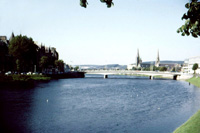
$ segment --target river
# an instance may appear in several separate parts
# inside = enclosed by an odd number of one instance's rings
[[[35,133],[39,132],[58,133],[104,133],[108,132],[123,133],[168,133],[173,131],[183,123],[199,109],[200,109],[200,89],[183,81],[168,80],[160,79],[150,80],[146,77],[125,76],[115,75],[111,76],[107,79],[103,79],[103,76],[93,75],[86,75],[86,78],[53,80],[47,83],[42,83],[38,84],[34,87],[28,88],[10,88],[6,87],[0,89],[0,128],[7,132],[31,132]]]

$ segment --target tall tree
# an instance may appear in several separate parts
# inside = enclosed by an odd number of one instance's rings
[[[76,71],[80,70],[79,69],[79,66],[77,66],[73,69]]]
[[[58,69],[60,72],[64,72],[64,64],[63,60],[55,60],[55,65]]]
[[[11,41],[8,48],[9,48],[9,53],[13,56],[15,60],[19,60],[16,62],[21,63],[16,65],[22,66],[20,68],[20,71],[33,71],[34,65],[36,64],[37,56],[36,57],[37,53],[38,46],[33,42],[32,38],[29,38],[26,36],[19,35],[19,36],[14,37]]]
[[[99,0],[103,3],[106,3],[107,7],[109,8],[115,4],[112,2],[114,0]],[[80,0],[80,4],[81,6],[86,8],[88,4],[87,0]]]
[[[42,69],[42,71],[45,71],[46,67],[47,68],[49,64],[49,58],[46,56],[42,56],[40,60],[39,64]]]
[[[5,72],[7,67],[6,64],[6,59],[7,61],[6,56],[8,53],[8,48],[5,42],[4,42],[0,40],[0,71],[3,72],[1,71]]]
[[[200,36],[200,4],[199,0],[190,0],[190,1],[188,4],[187,2],[185,6],[188,10],[187,13],[184,14],[182,18],[182,20],[185,19],[185,24],[180,27],[177,31],[179,33],[181,32],[183,37],[184,36],[187,35],[188,37],[191,33],[191,35],[196,38],[199,36]]]
[[[167,67],[163,67],[165,66],[161,67],[158,69],[161,71],[167,71]]]
[[[195,63],[192,68],[193,71],[194,69],[194,73],[195,75],[197,68],[198,70],[198,65],[199,64]]]

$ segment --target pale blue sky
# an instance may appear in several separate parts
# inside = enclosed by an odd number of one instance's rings
[[[183,60],[190,57],[200,55],[200,39],[196,39],[192,37],[183,37],[175,31],[185,22],[181,20],[182,15],[186,12],[185,4],[189,0],[114,0],[115,7],[107,8],[105,4],[101,3],[100,0],[88,0],[89,4],[86,9],[79,6],[79,0],[0,0],[0,35],[5,35],[10,37],[12,30],[15,35],[22,34],[32,38],[39,43],[43,43],[47,46],[57,47],[56,48],[60,55],[60,59],[63,59],[66,63],[73,64],[130,64],[135,62],[137,48],[139,48],[140,54],[143,61],[151,61],[156,59],[158,48],[160,52],[160,60]]]

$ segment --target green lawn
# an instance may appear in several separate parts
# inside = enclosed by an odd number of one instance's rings
[[[1,75],[0,78],[0,82],[8,82],[19,81],[23,81],[38,80],[49,80],[52,78],[42,75],[12,75],[4,76],[6,75]]]
[[[200,111],[199,111],[195,114],[186,122],[174,131],[174,133],[200,133]]]
[[[178,128],[173,132],[176,133],[200,133],[200,110],[195,114],[191,117],[191,118]],[[194,85],[200,88],[200,78],[192,77],[194,78],[191,78],[185,81],[189,82]]]
[[[185,81],[189,82],[194,85],[200,88],[200,78],[198,77],[199,78],[194,77],[192,78],[191,78]]]

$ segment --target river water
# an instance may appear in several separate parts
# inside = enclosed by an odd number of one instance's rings
[[[200,89],[183,81],[166,80],[160,79],[150,80],[145,77],[123,76],[111,76],[107,79],[103,79],[103,76],[93,75],[86,75],[86,78],[74,79],[68,79],[54,80],[47,83],[41,83],[31,88],[0,88],[0,119],[1,125],[0,129],[9,132],[31,132],[35,133],[40,132],[65,133],[104,133],[108,132],[127,133],[168,133],[173,131],[183,123],[199,109],[200,109]]]

